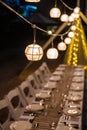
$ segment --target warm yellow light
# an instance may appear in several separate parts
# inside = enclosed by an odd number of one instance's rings
[[[25,54],[28,60],[35,61],[36,61],[40,60],[43,56],[43,51],[42,47],[37,44],[31,44],[27,46],[25,50]]]
[[[47,58],[50,59],[57,59],[58,57],[58,50],[55,48],[51,48],[47,50]]]
[[[67,47],[65,43],[64,42],[60,42],[57,47],[58,47],[58,50],[63,51],[65,51]]]
[[[49,30],[47,31],[50,36],[52,33],[52,32],[53,31]]]
[[[61,14],[60,9],[56,7],[55,7],[51,9],[50,12],[50,17],[53,18],[59,18]]]
[[[25,2],[40,2],[40,0],[25,0]]]
[[[68,22],[68,15],[66,14],[62,14],[60,19],[61,19],[62,22]]]
[[[67,45],[71,43],[71,38],[70,37],[66,37],[64,40],[64,41]]]

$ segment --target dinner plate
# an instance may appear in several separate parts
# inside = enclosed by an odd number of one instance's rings
[[[68,126],[60,125],[55,129],[58,130],[76,130],[76,129],[72,127],[72,128]]]
[[[68,100],[75,101],[81,101],[82,99],[81,95],[71,95],[67,97]]]
[[[43,106],[39,104],[33,104],[35,103],[31,104],[27,106],[26,105],[26,110],[35,111],[43,110],[45,108]]]
[[[30,130],[32,126],[32,125],[29,121],[17,121],[13,122],[10,126],[10,130],[27,130],[25,129]]]
[[[83,87],[81,86],[72,86],[71,85],[70,90],[77,91],[82,91],[83,89]]]
[[[83,82],[84,81],[84,77],[83,76],[79,77],[75,76],[77,77],[73,77],[72,81],[75,82]]]
[[[67,105],[71,108],[80,108],[80,105],[73,102],[71,102]]]
[[[60,80],[61,78],[61,76],[53,76],[48,80],[56,82]]]
[[[67,107],[63,109],[64,114],[68,115],[69,116],[77,116],[81,115],[81,110],[77,108],[73,108]]]
[[[37,93],[36,96],[38,98],[42,98],[43,99],[52,97],[51,96],[51,94],[44,92],[39,92],[41,93]]]
[[[45,85],[44,86],[45,89],[50,89],[51,90],[56,88],[57,86],[56,82],[50,82],[50,81]]]

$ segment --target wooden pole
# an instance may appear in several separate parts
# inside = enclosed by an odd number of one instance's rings
[[[55,33],[56,34],[49,38],[49,40],[44,44],[43,49],[44,51],[50,43],[51,45],[51,43],[58,35],[67,25],[67,23],[63,23],[57,30]]]
[[[87,24],[87,17],[81,12],[80,11],[80,15],[83,21]]]

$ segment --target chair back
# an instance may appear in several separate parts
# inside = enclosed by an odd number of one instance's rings
[[[24,108],[24,104],[23,104],[21,95],[18,88],[17,87],[14,89],[9,91],[9,92],[5,97],[9,105],[10,110],[14,119],[17,120],[18,120],[20,116],[23,112]]]
[[[22,96],[22,101],[25,103],[22,103],[26,105],[25,106],[32,102],[34,100],[35,92],[34,94],[34,89],[32,89],[32,87],[30,83],[26,80],[22,82],[18,87],[20,92]]]
[[[5,99],[1,99],[3,100],[0,100],[0,130],[9,130],[9,126],[11,123],[11,114],[9,108],[8,103]]]

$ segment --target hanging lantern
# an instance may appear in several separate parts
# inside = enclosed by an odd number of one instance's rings
[[[68,19],[70,21],[68,22],[73,22],[74,20],[74,18],[71,14]]]
[[[25,0],[25,2],[35,2],[36,3],[41,1],[39,0]]]
[[[62,22],[68,22],[68,15],[66,14],[61,15],[61,18],[60,18]]]
[[[67,44],[67,45],[71,43],[71,38],[67,37],[64,39],[65,44]]]
[[[76,26],[74,25],[73,25],[69,28],[73,31],[77,30],[76,29]]]
[[[64,42],[60,42],[58,45],[58,50],[63,51],[67,50],[66,49],[66,44]]]
[[[71,30],[68,34],[68,35],[70,38],[74,37],[74,34]]]
[[[36,61],[41,60],[41,59],[43,56],[43,50],[41,46],[37,44],[36,43],[36,25],[31,26],[33,27],[34,40],[32,44],[28,45],[25,50],[25,54],[28,60],[32,61]]]
[[[80,12],[80,8],[79,7],[75,7],[74,9],[74,13],[76,13],[76,14]]]
[[[31,44],[27,46],[25,50],[25,54],[28,60],[35,61],[41,60],[41,59],[43,56],[43,49],[41,48],[42,47],[37,44]]]
[[[55,7],[51,9],[50,12],[50,17],[53,18],[59,18],[61,14],[60,9],[56,7]]]
[[[79,14],[78,13],[74,13],[74,12],[70,15],[75,19],[79,18]]]
[[[50,59],[57,59],[58,57],[58,50],[55,48],[51,48],[47,50],[47,58]]]

